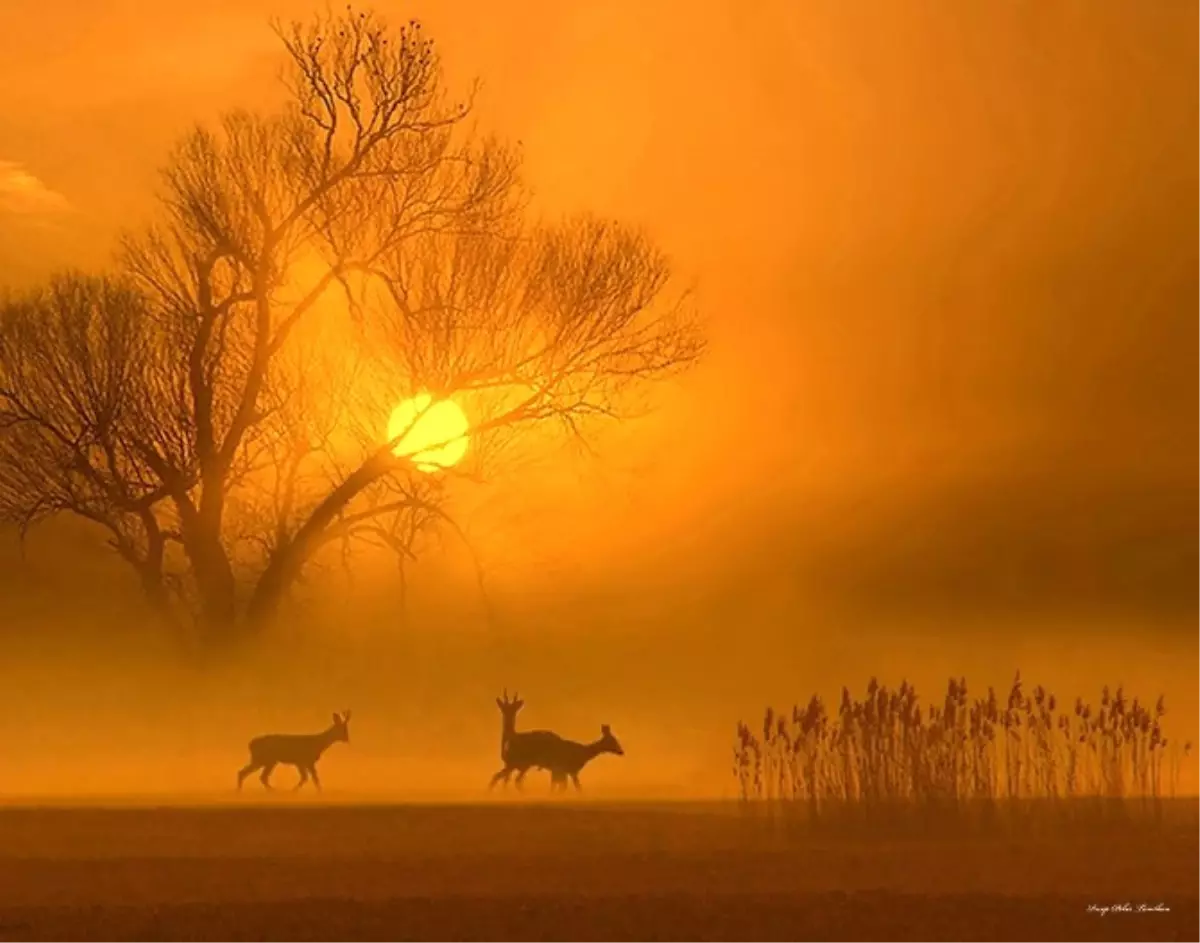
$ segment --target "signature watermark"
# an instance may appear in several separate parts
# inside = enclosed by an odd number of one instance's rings
[[[1101,916],[1106,916],[1111,913],[1115,914],[1138,913],[1170,913],[1170,907],[1163,902],[1153,903],[1135,903],[1127,901],[1119,903],[1105,905],[1101,904],[1088,904],[1086,910],[1090,913],[1095,913]]]

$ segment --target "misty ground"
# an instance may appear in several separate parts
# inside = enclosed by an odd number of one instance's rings
[[[500,798],[486,805],[389,806],[249,796],[213,805],[10,806],[0,810],[0,939],[1197,939],[1197,802],[1184,799],[1161,807],[1020,811],[962,817],[881,816],[815,824],[727,804],[597,804],[572,800],[543,803]],[[1134,912],[1088,910],[1129,902]],[[1141,904],[1165,906],[1169,911],[1136,912]]]

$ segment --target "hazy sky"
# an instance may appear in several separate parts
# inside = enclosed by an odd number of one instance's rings
[[[437,39],[455,80],[483,78],[479,123],[521,141],[541,210],[590,209],[645,224],[697,286],[713,344],[705,366],[667,391],[655,417],[602,443],[601,457],[525,490],[508,482],[476,522],[481,547],[516,625],[580,624],[588,657],[638,663],[630,677],[653,674],[678,635],[693,641],[696,679],[717,665],[754,663],[722,652],[730,637],[713,612],[782,647],[773,678],[801,668],[816,636],[844,633],[837,683],[882,668],[854,646],[859,637],[910,639],[915,625],[963,647],[961,659],[986,671],[999,646],[1049,631],[1061,646],[1090,639],[1111,665],[1138,651],[1143,678],[1197,649],[1197,11],[1194,2],[862,2],[774,0],[678,2],[445,2],[376,5],[395,19],[420,16]],[[309,3],[9,0],[0,14],[0,282],[26,282],[61,264],[98,265],[118,228],[142,218],[169,143],[191,123],[234,106],[261,106],[279,94],[268,15],[310,11]],[[916,659],[947,651],[942,642],[903,642]],[[1194,708],[1197,678],[1191,668],[1175,684]],[[1048,666],[1084,649],[1051,647],[1041,656]],[[902,650],[885,663],[905,672]]]

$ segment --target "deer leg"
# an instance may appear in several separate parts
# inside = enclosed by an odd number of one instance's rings
[[[239,791],[241,790],[244,778],[260,768],[260,766],[252,761],[238,772],[237,779],[237,787]]]
[[[293,791],[297,791],[307,782],[309,777],[308,770],[302,765],[297,764],[295,768],[299,771],[300,778],[295,786]]]
[[[518,774],[515,781],[515,785],[518,790],[523,790],[523,784],[524,778],[528,770],[528,766],[519,770]]]
[[[270,783],[269,778],[274,769],[276,764],[272,762],[265,765],[260,776],[260,780],[265,788],[269,790],[273,788]]]
[[[571,773],[571,778],[573,782],[577,792],[581,792],[581,786],[579,778],[577,773]],[[564,792],[566,788],[566,784],[564,780],[563,786]]]
[[[309,767],[308,772],[312,779],[314,786],[319,792],[323,791],[321,785],[315,764]]]
[[[505,787],[507,787],[512,771],[512,767],[507,766],[495,774],[490,780],[488,788],[492,790],[498,781],[503,780]]]

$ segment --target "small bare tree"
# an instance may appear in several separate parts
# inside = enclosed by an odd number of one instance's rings
[[[150,229],[124,238],[117,272],[103,279],[70,274],[0,309],[0,513],[24,531],[55,513],[74,513],[106,529],[117,552],[135,568],[150,599],[166,611],[182,602],[213,641],[233,637],[269,619],[322,550],[372,542],[410,556],[420,535],[447,521],[451,472],[430,474],[395,452],[407,429],[386,440],[387,417],[398,401],[421,392],[455,400],[470,416],[472,455],[498,457],[531,426],[558,423],[573,434],[591,417],[617,416],[640,389],[697,360],[704,342],[683,294],[670,290],[668,262],[643,234],[594,217],[546,223],[530,218],[515,151],[467,129],[469,104],[448,99],[434,46],[414,21],[393,33],[376,15],[352,12],[276,29],[286,53],[289,102],[275,115],[232,113],[214,131],[198,127],[178,145],[164,170],[160,217]]]

